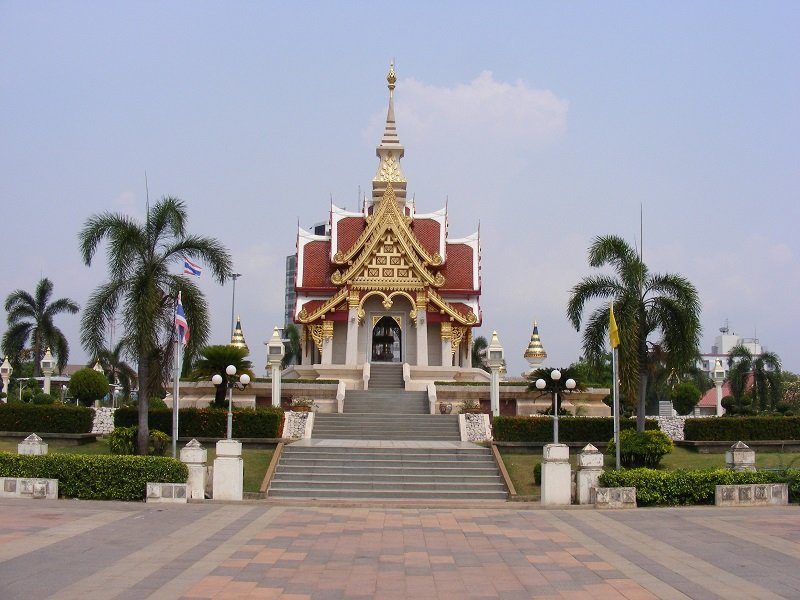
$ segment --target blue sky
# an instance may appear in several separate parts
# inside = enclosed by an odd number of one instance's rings
[[[503,2],[380,3],[368,2],[4,2],[0,3],[0,195],[3,229],[0,298],[17,288],[32,290],[42,275],[53,279],[56,296],[69,296],[82,304],[105,275],[103,259],[87,269],[78,255],[77,232],[88,216],[106,210],[144,216],[146,171],[152,200],[170,194],[188,202],[192,232],[216,236],[230,248],[240,273],[235,302],[258,371],[266,361],[263,343],[282,320],[284,259],[294,249],[296,229],[327,218],[330,200],[351,210],[358,207],[358,190],[370,189],[387,101],[385,76],[390,60],[396,60],[398,133],[407,153],[402,166],[420,212],[433,212],[449,202],[450,237],[461,237],[481,228],[484,336],[496,328],[506,351],[511,376],[520,373],[533,319],[537,319],[551,366],[566,365],[580,356],[580,335],[566,322],[565,309],[570,287],[589,272],[585,252],[595,235],[618,234],[639,246],[642,209],[644,259],[653,271],[683,273],[701,291],[704,351],[727,319],[733,332],[757,338],[793,371],[800,371],[796,298],[800,295],[800,244],[797,237],[800,153],[800,4],[793,2],[609,2],[603,3]],[[213,343],[229,340],[231,290],[203,277],[199,282],[211,301]],[[70,339],[73,363],[87,359],[79,344],[79,317],[63,316],[58,323]]]

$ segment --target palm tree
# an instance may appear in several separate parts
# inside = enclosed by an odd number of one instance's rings
[[[480,368],[487,372],[491,371],[486,364],[486,350],[489,346],[487,339],[483,336],[478,336],[474,338],[471,350],[471,366],[474,368]]]
[[[190,358],[197,349],[205,345],[209,329],[207,304],[199,288],[188,278],[169,272],[173,265],[181,263],[185,257],[205,264],[218,282],[223,283],[232,273],[232,261],[227,249],[218,241],[209,237],[189,235],[186,230],[187,214],[185,203],[178,199],[165,197],[148,210],[145,223],[141,224],[126,215],[106,212],[89,217],[79,235],[81,253],[85,263],[89,267],[101,242],[107,241],[106,252],[109,280],[98,287],[90,297],[82,319],[82,344],[89,354],[98,355],[103,346],[108,322],[120,311],[125,330],[125,348],[130,358],[136,361],[139,386],[138,419],[138,437],[140,452],[146,453],[149,439],[148,418],[149,399],[154,390],[160,389],[170,371],[173,353],[170,349],[175,337],[174,315],[177,293],[181,292],[183,305],[191,332],[187,353]]]
[[[752,389],[754,408],[765,411],[769,408],[774,410],[782,395],[781,361],[777,354],[770,352],[765,352],[754,356],[748,348],[740,344],[731,349],[728,356],[729,373],[728,377],[731,387],[731,393],[740,405],[747,390]]]
[[[690,364],[696,355],[701,329],[699,320],[700,304],[697,290],[685,277],[672,274],[651,274],[639,255],[622,238],[615,236],[596,237],[589,249],[589,265],[598,269],[609,264],[616,272],[616,276],[602,274],[586,277],[573,287],[567,309],[567,316],[576,330],[580,330],[583,311],[589,301],[596,299],[612,301],[620,335],[620,380],[623,393],[629,400],[636,398],[638,431],[644,431],[645,401],[648,378],[648,356],[652,347],[658,345],[663,352],[668,367],[681,371]],[[609,318],[609,304],[605,302],[593,311],[586,322],[583,334],[583,351],[590,363],[597,364],[607,350]],[[660,334],[660,339],[654,343],[649,338],[655,334]]]
[[[78,312],[80,306],[69,298],[63,298],[50,302],[54,284],[46,277],[38,282],[34,296],[23,290],[16,290],[7,296],[5,303],[8,328],[2,339],[3,352],[7,355],[18,357],[30,338],[32,348],[33,376],[37,378],[40,374],[40,362],[48,346],[56,357],[57,370],[61,372],[67,363],[69,355],[69,344],[61,331],[54,323],[54,317],[63,312],[74,314]]]
[[[136,372],[133,368],[124,361],[125,347],[125,340],[121,340],[112,348],[103,348],[96,357],[104,371],[109,377],[109,383],[120,386],[124,398],[130,397],[132,388],[136,386],[137,381]]]
[[[249,352],[247,349],[228,345],[210,345],[199,350],[199,357],[188,377],[192,380],[209,380],[216,374],[222,375],[223,383],[216,387],[214,406],[221,408],[226,406],[225,396],[227,389],[226,383],[227,379],[225,370],[227,366],[232,365],[236,368],[237,376],[245,373],[254,378],[251,361],[246,358]]]
[[[286,345],[286,351],[280,368],[284,369],[291,365],[297,364],[301,364],[302,356],[302,347],[300,339],[300,333],[298,327],[294,324],[289,323],[284,329],[284,335],[287,340]]]

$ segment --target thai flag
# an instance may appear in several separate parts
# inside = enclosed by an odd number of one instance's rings
[[[181,293],[179,291],[175,313],[175,324],[180,338],[184,346],[187,346],[190,336],[190,332],[188,322],[181,301]]]
[[[192,275],[197,277],[201,277],[201,266],[195,263],[184,257],[184,267],[183,274]]]

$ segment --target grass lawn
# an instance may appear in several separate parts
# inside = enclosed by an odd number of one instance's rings
[[[243,488],[245,492],[258,492],[260,487],[273,453],[273,449],[250,449],[244,448],[242,455],[244,466],[244,477]],[[98,438],[96,442],[78,446],[66,446],[60,447],[49,445],[48,452],[54,454],[64,453],[69,454],[110,454],[107,438]],[[17,453],[17,442],[0,441],[0,452]],[[208,449],[208,465],[212,464],[215,457],[215,451],[213,446]],[[168,454],[172,452],[170,447]]]
[[[540,496],[540,488],[534,484],[533,472],[534,466],[542,461],[541,449],[510,448],[504,448],[498,447],[509,475],[519,496]],[[663,467],[668,470],[721,468],[725,468],[725,454],[702,454],[686,448],[676,448],[662,460]],[[756,452],[756,458],[757,468],[795,468],[800,469],[800,453],[762,453]],[[605,466],[613,465],[614,458],[605,455]],[[570,461],[575,469],[576,461],[576,452],[571,452]]]

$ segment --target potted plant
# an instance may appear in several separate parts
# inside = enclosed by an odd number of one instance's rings
[[[479,414],[483,412],[481,408],[480,404],[477,400],[473,399],[468,399],[463,401],[461,407],[460,412],[463,414]]]
[[[291,402],[290,406],[290,410],[296,412],[309,412],[316,408],[312,398],[300,396],[301,397],[294,397]]]

